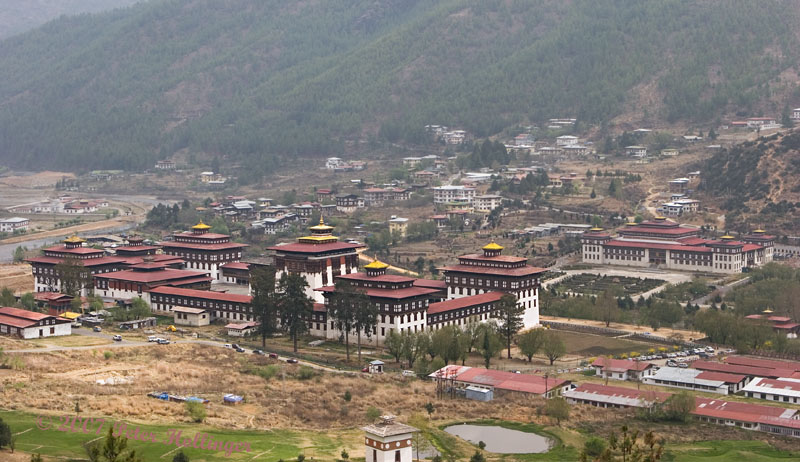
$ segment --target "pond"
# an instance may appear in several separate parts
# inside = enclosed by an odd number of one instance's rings
[[[495,453],[518,454],[533,453],[543,453],[549,451],[552,445],[552,440],[538,434],[509,429],[498,426],[488,426],[467,424],[451,425],[445,428],[446,432],[476,444],[483,441],[486,445],[484,450]]]

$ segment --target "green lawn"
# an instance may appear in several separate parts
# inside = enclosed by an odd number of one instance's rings
[[[261,431],[226,430],[198,425],[140,425],[127,422],[129,429],[138,428],[142,433],[153,432],[156,442],[146,442],[129,440],[129,447],[135,450],[144,461],[171,460],[178,446],[166,444],[170,430],[174,429],[182,432],[182,436],[193,436],[198,433],[206,433],[212,436],[214,440],[227,441],[234,443],[249,443],[251,448],[250,452],[239,452],[226,457],[225,451],[213,451],[197,448],[182,448],[193,462],[201,462],[250,460],[259,455],[258,460],[271,461],[295,459],[300,452],[319,460],[333,460],[347,444],[352,445],[357,431],[348,431],[336,436],[329,436],[322,432],[281,430]],[[37,420],[35,415],[20,412],[0,411],[0,418],[10,425],[13,433],[20,433],[17,437],[17,449],[26,452],[34,452],[62,458],[85,458],[83,444],[101,437],[94,432],[100,423],[88,427],[91,431],[87,434],[56,431],[61,419],[53,418],[53,429],[41,430],[36,426]],[[106,434],[108,423],[101,434]],[[162,458],[166,453],[171,453],[166,457]]]
[[[779,451],[765,443],[760,441],[710,441],[667,448],[667,458],[674,457],[674,462],[722,462],[735,461],[758,462],[800,460],[800,452],[793,452]],[[797,446],[800,448],[800,441]]]

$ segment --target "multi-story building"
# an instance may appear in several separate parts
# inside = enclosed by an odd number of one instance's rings
[[[29,219],[25,218],[17,217],[10,218],[6,218],[0,219],[0,232],[5,232],[12,233],[16,231],[27,231],[29,224]]]
[[[489,213],[502,205],[503,197],[498,195],[480,195],[474,197],[473,202],[473,210],[478,213]]]
[[[407,276],[387,275],[385,270],[390,266],[378,260],[364,266],[364,272],[337,275],[333,281],[348,281],[355,290],[363,291],[378,310],[378,322],[372,333],[372,338],[367,341],[380,343],[391,330],[398,332],[416,332],[425,330],[428,307],[431,300],[439,300],[444,294],[440,288],[419,285],[418,280]],[[336,285],[327,285],[316,290],[324,296],[326,308],[331,302],[331,298],[336,292]],[[329,319],[326,338],[339,338],[340,333],[335,327],[334,320]],[[362,341],[367,340],[362,335]]]
[[[217,319],[248,321],[255,321],[255,316],[251,305],[252,297],[248,295],[234,294],[169,286],[160,286],[149,290],[152,309],[156,313],[168,315],[172,315],[176,307],[185,307],[203,309],[210,311],[212,320]]]
[[[526,328],[535,326],[539,324],[539,309],[538,298],[539,278],[546,269],[529,266],[526,258],[501,255],[503,247],[493,242],[483,247],[483,254],[472,254],[459,256],[459,264],[442,268],[447,289],[447,298],[458,298],[498,291],[514,295],[517,299],[518,304],[524,307],[523,323]]]
[[[172,234],[172,241],[165,241],[160,244],[165,254],[182,258],[186,263],[187,268],[208,272],[214,280],[222,280],[221,266],[227,263],[240,261],[244,249],[248,245],[232,242],[229,235],[214,233],[209,233],[210,227],[201,222],[192,227],[192,231]]]
[[[200,289],[210,289],[211,278],[204,272],[174,269],[167,268],[165,265],[157,263],[143,263],[129,267],[130,269],[108,273],[95,275],[94,280],[95,294],[107,299],[128,300],[139,297],[150,303],[150,297],[149,293],[153,288],[165,285],[187,288]]]
[[[578,139],[576,136],[568,135],[564,135],[556,138],[556,146],[562,146],[562,147],[566,146],[577,145],[578,143]]]
[[[312,298],[318,303],[324,303],[324,295],[314,290],[333,283],[335,277],[340,275],[353,273],[358,270],[358,256],[356,250],[363,247],[359,244],[339,242],[337,237],[332,234],[334,228],[325,224],[321,217],[319,224],[310,228],[312,235],[298,238],[296,243],[278,245],[268,248],[275,252],[276,279],[279,280],[284,274],[291,273],[302,275],[308,281],[307,295]]]
[[[355,212],[358,208],[364,208],[366,205],[365,199],[358,196],[354,194],[348,194],[344,195],[340,195],[336,197],[336,208],[338,212],[345,213],[351,213]]]
[[[456,201],[463,201],[471,204],[476,194],[475,188],[463,186],[442,186],[433,188],[434,198],[434,204],[443,204]]]
[[[43,255],[30,258],[25,261],[31,263],[36,292],[59,292],[62,288],[62,277],[58,265],[65,262],[73,262],[85,269],[81,273],[82,286],[78,295],[87,296],[93,286],[92,279],[94,275],[118,271],[128,265],[125,258],[114,256],[107,256],[102,249],[96,249],[82,246],[86,240],[73,236],[64,240],[64,244],[43,249]]]
[[[774,236],[767,235],[761,230],[739,240],[727,235],[717,240],[699,238],[699,229],[682,226],[664,217],[657,217],[653,220],[639,224],[631,223],[618,230],[618,237],[613,237],[599,228],[593,228],[582,236],[582,260],[587,263],[648,267],[659,267],[678,270],[697,271],[716,273],[732,273],[741,272],[745,268],[759,267],[773,260]]]

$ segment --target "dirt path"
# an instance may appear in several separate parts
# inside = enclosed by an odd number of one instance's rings
[[[55,374],[52,375],[63,378],[78,378],[83,376],[101,374],[109,372],[119,372],[143,369],[146,366],[140,365],[131,365],[127,366],[119,365],[114,366],[109,366],[98,368],[74,370]]]

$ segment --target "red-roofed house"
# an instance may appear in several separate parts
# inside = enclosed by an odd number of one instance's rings
[[[763,405],[695,397],[696,408],[692,413],[699,421],[704,422],[778,434],[787,436],[800,437],[800,417],[797,410]]]
[[[572,385],[570,381],[555,377],[547,377],[528,374],[519,374],[511,372],[463,366],[449,365],[430,374],[429,377],[435,380],[446,380],[457,388],[464,389],[471,387],[493,391],[494,396],[498,396],[504,393],[521,393],[552,397],[557,396],[571,389]]]
[[[664,392],[632,389],[634,388],[609,386],[591,383],[585,383],[580,385],[576,388],[563,393],[564,398],[571,404],[589,404],[597,407],[610,408],[628,408],[632,407],[643,408],[648,408],[657,403],[662,403],[668,399],[673,394]]]
[[[638,381],[645,377],[653,374],[656,368],[651,362],[617,359],[611,359],[603,357],[599,357],[591,364],[595,371],[596,375],[609,379]]]
[[[30,311],[17,308],[7,307],[0,307],[0,335],[7,335],[16,336],[26,339],[65,335],[71,335],[71,321],[67,319],[47,314],[37,313]]]

